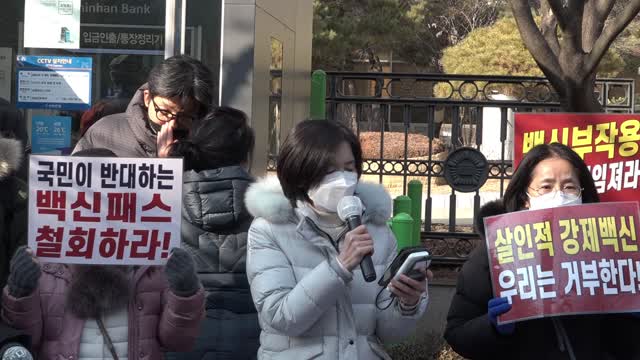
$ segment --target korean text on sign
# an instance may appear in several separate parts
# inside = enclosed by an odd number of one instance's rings
[[[533,211],[525,211],[485,218],[485,226],[487,230],[487,245],[495,297],[506,297],[513,305],[512,310],[501,317],[500,321],[507,322],[539,317],[569,314],[640,311],[640,298],[636,296],[640,291],[640,257],[638,242],[640,221],[637,201],[580,205]],[[612,296],[616,297],[614,302],[610,301]]]
[[[583,158],[592,173],[601,201],[626,201],[633,200],[640,201],[640,192],[638,186],[640,175],[640,115],[636,114],[515,114],[514,166],[518,165],[522,158],[536,146],[541,144],[562,143],[573,149],[577,154]]]
[[[31,155],[30,159],[29,236],[29,245],[42,261],[87,264],[114,264],[145,265],[164,264],[171,249],[180,245],[181,202],[182,192],[182,159],[150,159],[44,156]]]

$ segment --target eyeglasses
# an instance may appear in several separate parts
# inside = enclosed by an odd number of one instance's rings
[[[194,121],[195,117],[192,115],[186,114],[182,112],[174,113],[165,109],[160,108],[152,97],[151,101],[154,107],[157,119],[161,121],[166,122],[173,120],[179,121],[185,125],[189,126]]]
[[[571,197],[576,198],[580,197],[582,192],[584,189],[576,186],[572,184],[565,184],[559,191],[567,196]],[[553,192],[557,192],[559,190],[555,190],[553,186],[549,185],[544,185],[536,189],[537,188],[528,187],[533,190],[540,196],[542,196]]]

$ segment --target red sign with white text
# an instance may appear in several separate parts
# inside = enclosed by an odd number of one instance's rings
[[[640,200],[640,193],[637,189],[640,175],[640,114],[585,114],[563,113],[515,113],[514,170],[527,152],[538,144],[558,142],[569,146],[584,159],[590,170],[594,179],[601,201],[619,201]]]
[[[500,324],[535,318],[558,315],[640,311],[640,254],[638,247],[639,228],[640,224],[638,202],[626,202],[589,204],[540,210],[527,210],[485,218],[486,239],[494,296],[509,298],[513,309],[498,318]]]

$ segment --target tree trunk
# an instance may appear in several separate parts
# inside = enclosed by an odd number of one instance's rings
[[[587,113],[602,112],[603,109],[595,95],[595,87],[596,71],[586,72],[584,65],[586,56],[582,51],[571,44],[562,48],[559,54],[558,59],[563,76],[562,84],[552,84],[555,88],[558,85],[563,87],[565,96],[562,100],[562,104],[565,111],[572,112],[583,112]]]
[[[604,26],[615,4],[615,0],[593,0],[585,2],[581,0],[543,0],[541,5],[542,21],[541,28],[537,24],[532,14],[530,0],[509,0],[520,33],[525,45],[561,99],[564,110],[571,112],[603,112],[604,108],[599,102],[594,93],[597,68],[606,52],[616,38],[640,12],[640,0],[629,0],[624,3],[622,11]],[[562,34],[562,38],[558,36],[558,28]]]
[[[566,96],[566,104],[563,104],[566,111],[571,112],[576,112],[593,113],[604,112],[603,106],[601,105],[596,96],[594,91],[595,87],[595,74],[593,74],[580,81],[575,81],[567,79],[565,82]]]
[[[595,113],[604,111],[602,106],[599,102],[594,92],[596,75],[593,73],[589,75],[584,75],[570,70],[565,72],[565,76],[560,80],[555,80],[555,78],[548,75],[544,68],[542,68],[544,74],[546,75],[552,86],[559,93],[562,109],[567,112],[574,112]],[[572,75],[566,75],[567,72],[572,72]],[[562,66],[560,67],[565,69],[569,66]],[[567,61],[571,61],[569,57]]]

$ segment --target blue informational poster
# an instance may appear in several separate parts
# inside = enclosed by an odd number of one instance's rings
[[[88,110],[91,106],[92,57],[42,56],[28,56],[18,55],[16,64],[17,76],[17,108],[72,110]]]
[[[59,116],[33,116],[32,123],[32,154],[39,154],[69,155],[72,151],[71,144],[71,127],[72,121],[71,117]]]

